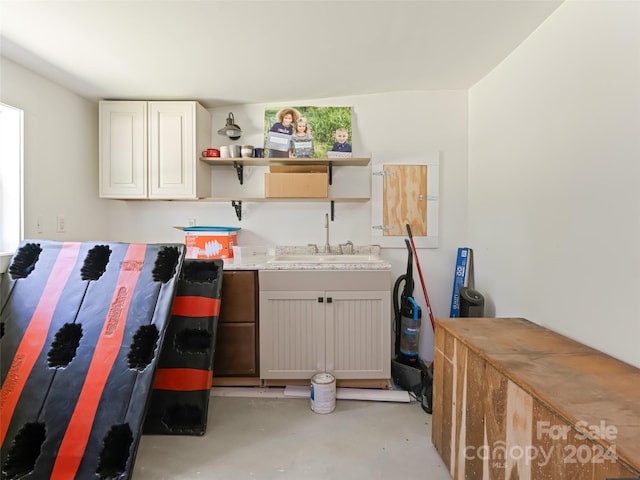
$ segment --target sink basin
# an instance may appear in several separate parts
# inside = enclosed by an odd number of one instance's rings
[[[376,255],[362,254],[343,254],[345,255],[331,254],[328,255],[320,254],[315,255],[311,254],[302,254],[298,255],[294,254],[285,254],[276,256],[267,262],[269,263],[314,264],[349,264],[372,263],[384,263],[383,259]]]

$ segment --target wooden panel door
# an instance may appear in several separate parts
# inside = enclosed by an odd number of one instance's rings
[[[384,165],[383,200],[383,220],[385,227],[384,236],[407,236],[406,223],[411,226],[412,234],[416,236],[425,236],[427,232],[427,165]]]

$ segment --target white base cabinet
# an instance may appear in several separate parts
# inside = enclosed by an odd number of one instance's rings
[[[199,161],[200,152],[211,145],[211,120],[209,112],[196,101],[102,101],[99,106],[99,128],[100,196],[104,198],[133,199],[195,199],[211,196],[211,172],[208,166]]]
[[[390,375],[391,348],[390,270],[366,271],[272,271],[259,271],[260,301],[260,379],[309,379],[317,372],[329,372],[338,379],[388,379]]]

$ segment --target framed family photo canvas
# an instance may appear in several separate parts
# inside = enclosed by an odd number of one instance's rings
[[[352,107],[344,107],[283,106],[285,107],[269,107],[265,109],[264,122],[264,134],[265,156],[272,158],[317,158],[352,157]]]

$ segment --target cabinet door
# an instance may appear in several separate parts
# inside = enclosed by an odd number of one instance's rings
[[[149,102],[149,198],[163,198],[167,199],[178,198],[196,198],[195,173],[197,157],[195,138],[195,102]]]
[[[215,354],[214,358],[213,371],[215,377],[232,376],[252,376],[258,373],[257,369],[256,346],[256,323],[219,323],[217,328]]]
[[[323,291],[301,291],[297,292],[263,291],[260,296],[260,377],[264,379],[309,379],[316,373],[325,371],[325,337],[324,324],[325,300]]]
[[[326,371],[331,373],[338,379],[378,379],[390,377],[391,343],[390,301],[388,291],[327,291],[326,296]]]
[[[147,103],[134,101],[107,101],[99,104],[99,115],[100,130],[99,139],[99,196],[105,198],[147,198]]]
[[[257,317],[256,313],[257,293],[257,271],[236,271],[228,270],[223,273],[221,300],[220,323],[243,322],[255,323]]]
[[[258,375],[257,320],[257,271],[224,271],[221,296],[221,308],[217,330],[216,347],[214,361],[214,376],[218,377],[229,376],[254,376]]]

